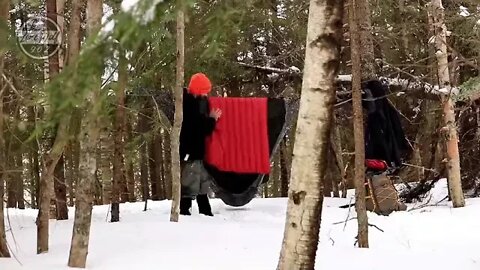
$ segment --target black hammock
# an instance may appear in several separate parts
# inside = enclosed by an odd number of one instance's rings
[[[226,204],[230,206],[239,207],[248,204],[257,194],[261,185],[269,180],[269,174],[257,174],[237,173],[221,171],[210,165],[205,162],[205,167],[212,177],[213,181],[211,187],[215,194],[215,197],[219,198]],[[295,110],[298,106],[298,100],[289,102],[282,98],[268,98],[267,104],[268,122],[268,136],[270,156],[270,162],[276,152],[280,143],[289,129],[295,114]],[[173,122],[174,109],[173,100],[169,91],[163,91],[155,96],[155,99],[170,122]]]

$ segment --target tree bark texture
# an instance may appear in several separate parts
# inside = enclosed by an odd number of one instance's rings
[[[154,170],[155,168],[155,174],[157,177],[157,182],[156,186],[158,195],[160,200],[165,200],[166,198],[166,184],[163,171],[163,165],[164,161],[163,148],[162,146],[163,142],[163,135],[160,133],[155,136],[154,145],[155,165]]]
[[[364,139],[363,116],[361,90],[362,70],[361,53],[362,55],[360,37],[361,33],[359,27],[361,20],[365,20],[357,12],[358,8],[357,5],[364,0],[351,0],[349,12],[350,24],[350,33],[352,65],[352,97],[354,120],[355,164],[354,180],[355,186],[355,206],[357,214],[358,228],[358,234],[357,238],[359,247],[364,248],[369,248],[368,237],[368,218],[366,210],[365,196],[366,192],[365,187],[365,152]]]
[[[54,176],[54,170],[62,154],[67,141],[67,137],[68,117],[63,116],[61,119],[57,129],[54,142],[50,151],[43,157],[43,168],[39,186],[39,210],[37,220],[37,254],[48,252],[49,242],[49,219],[50,205],[52,196]],[[58,72],[58,55],[55,54],[49,58],[49,79],[52,79]],[[52,20],[56,22],[57,17],[56,10],[56,0],[47,0],[47,16]]]
[[[87,113],[85,119],[85,126],[80,135],[81,152],[80,161],[80,173],[79,182],[77,188],[75,215],[72,238],[68,263],[69,267],[85,268],[87,259],[94,194],[94,187],[96,179],[96,152],[99,139],[100,129],[100,124],[99,117],[102,106],[101,89],[101,74],[99,69],[98,77],[92,78],[95,86],[89,94],[88,100]],[[87,29],[90,36],[95,36],[100,29],[103,12],[103,0],[88,0],[87,5]],[[102,59],[94,59],[101,63]]]
[[[326,158],[335,94],[334,82],[339,69],[340,53],[340,48],[342,33],[343,1],[328,1],[310,0],[305,61],[299,113],[297,123],[290,185],[284,237],[278,266],[278,270],[314,269],[321,220],[323,196],[322,178],[325,174],[326,166]]]
[[[56,204],[56,220],[68,220],[67,194],[66,185],[64,165],[64,158],[62,154],[55,168],[54,175],[54,184]]]
[[[64,155],[65,163],[65,179],[67,186],[68,206],[72,207],[74,204],[74,188],[73,184],[74,174],[73,153],[73,146],[71,142],[69,142],[66,147]]]
[[[117,101],[114,125],[114,131],[113,135],[114,139],[113,168],[112,200],[111,213],[111,222],[119,222],[119,203],[128,201],[128,192],[125,194],[126,184],[125,164],[124,163],[125,145],[124,141],[125,135],[126,114],[125,113],[125,91],[127,80],[127,64],[123,51],[121,51],[119,55],[119,80],[117,92]]]
[[[184,8],[181,0],[177,0],[178,7],[177,14],[176,39],[176,83],[174,91],[174,98],[175,106],[174,121],[170,135],[171,141],[172,187],[172,200],[170,221],[178,223],[180,207],[181,187],[180,179],[181,181],[180,156],[180,133],[183,120],[183,99],[184,71],[185,52],[184,45],[184,35],[185,27]]]
[[[342,187],[342,198],[346,198],[347,182],[345,172],[343,159],[342,152],[343,152],[342,141],[340,130],[340,126],[336,119],[337,119],[334,113],[333,116],[331,133],[330,138],[330,142],[332,153],[334,157],[335,164],[339,172],[339,176],[338,180],[334,180],[334,196],[338,197],[339,195],[340,187]]]
[[[7,207],[25,209],[23,190],[24,186],[22,174],[23,165],[22,154],[23,152],[21,134],[18,124],[21,120],[20,115],[20,104],[19,100],[15,95],[14,91],[9,91],[8,98],[3,98],[4,105],[3,114],[7,116],[7,126],[3,135],[6,137],[6,145],[4,150],[6,155],[7,167],[6,166],[7,171],[5,174],[7,181],[7,191],[8,195],[7,202]],[[10,88],[5,88],[4,91],[5,91]],[[13,119],[9,122],[8,119]],[[13,83],[15,85],[15,79]]]
[[[133,149],[130,148],[127,155],[125,156],[126,160],[126,174],[128,193],[128,201],[131,202],[135,202],[136,200],[135,185],[136,181],[134,166],[134,155],[138,152]],[[133,142],[134,138],[133,135],[131,118],[130,120],[127,116],[126,129],[126,138],[129,142]]]
[[[6,163],[5,148],[6,145],[4,136],[5,132],[4,125],[4,92],[6,87],[6,83],[1,76],[0,79],[0,257],[10,257],[10,253],[7,244],[5,227],[4,216],[4,192]],[[10,0],[0,1],[0,21],[3,23],[7,23],[9,20]],[[4,68],[4,60],[5,54],[1,52],[0,57],[0,74],[3,74]]]
[[[454,207],[465,207],[465,202],[461,180],[459,151],[458,144],[458,138],[454,108],[454,104],[450,95],[451,85],[448,64],[447,37],[447,31],[444,19],[445,15],[441,0],[432,0],[430,9],[435,37],[435,53],[438,65],[437,68],[439,83],[439,87],[446,90],[447,94],[442,95],[442,101],[445,127],[441,130],[445,132],[446,142],[447,165],[449,193]]]
[[[17,180],[16,190],[17,206],[20,209],[25,209],[24,186],[24,179],[22,174],[23,168],[23,155],[21,151],[18,151],[15,157],[15,177]]]
[[[362,79],[372,79],[377,77],[374,50],[374,43],[372,29],[370,8],[368,0],[355,0],[355,12],[358,14],[358,18],[362,18],[358,22],[358,27],[360,44],[361,54]],[[351,3],[354,0],[350,0]]]
[[[137,131],[141,136],[142,140],[140,142],[139,153],[140,151],[140,180],[141,182],[142,198],[144,202],[150,198],[149,193],[149,187],[148,183],[149,175],[149,168],[147,148],[148,141],[146,138],[145,134],[148,130],[149,125],[148,124],[148,114],[147,116],[148,110],[142,109],[138,114],[138,118]]]
[[[281,181],[280,194],[281,197],[288,197],[288,191],[290,175],[290,167],[291,162],[289,162],[288,154],[287,139],[288,138],[284,138],[283,142],[281,143],[280,150],[280,166],[281,170],[280,181]]]
[[[30,204],[33,209],[38,209],[38,187],[40,179],[40,172],[39,155],[38,151],[39,145],[38,136],[35,136],[31,143],[30,142],[29,161],[30,193],[31,199]],[[29,106],[27,110],[27,116],[29,124],[29,129],[32,134],[36,128],[36,106]]]
[[[157,187],[159,184],[159,177],[157,173],[159,171],[155,168],[157,163],[156,160],[157,155],[155,153],[155,142],[157,134],[153,134],[149,137],[148,146],[148,161],[150,176],[151,194],[152,192],[151,199],[155,201],[161,200],[160,199],[159,189]]]
[[[168,132],[164,131],[162,134],[163,148],[162,146],[163,152],[162,150],[163,158],[163,170],[164,180],[167,188],[166,193],[168,199],[172,199],[172,184],[173,186],[172,174],[171,165],[172,167],[171,158],[172,158],[171,151],[172,151],[171,144],[170,136]]]

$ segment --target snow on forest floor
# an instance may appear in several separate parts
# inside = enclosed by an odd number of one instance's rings
[[[215,217],[200,216],[194,202],[193,216],[182,217],[179,223],[169,223],[170,202],[149,202],[148,212],[143,212],[143,203],[121,204],[121,222],[113,224],[106,221],[109,206],[99,206],[94,208],[90,247],[87,268],[98,270],[162,269],[171,270],[181,269],[190,270],[250,270],[254,269],[265,270],[276,268],[284,230],[286,199],[256,199],[246,206],[239,208],[228,207],[219,200],[212,200]],[[351,199],[326,198],[324,204],[316,269],[396,270],[413,269],[457,269],[466,270],[480,269],[480,199],[468,199],[465,208],[453,209],[450,202],[442,201],[446,194],[446,181],[438,182],[430,202],[436,206],[420,207],[411,203],[409,211],[394,213],[387,217],[369,213],[369,223],[379,228],[369,227],[370,249],[353,248],[357,227],[356,220],[344,221],[355,215],[354,209],[342,209],[337,206],[349,203]],[[17,259],[0,259],[0,270],[53,270],[68,269],[67,265],[73,223],[73,219],[66,221],[51,221],[50,253],[42,255],[35,255],[36,229],[35,224],[36,210],[9,210],[8,215],[12,230],[8,232],[8,240]],[[73,216],[74,210],[70,209],[69,215]]]

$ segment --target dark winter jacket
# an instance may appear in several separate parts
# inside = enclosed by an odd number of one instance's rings
[[[188,93],[185,88],[183,91],[183,121],[180,136],[180,157],[182,161],[186,159],[185,158],[188,154],[188,161],[199,160],[203,160],[205,155],[205,138],[212,133],[215,127],[216,120],[208,115],[210,111],[207,98],[199,96],[196,97]]]
[[[397,111],[388,100],[385,96],[387,93],[386,87],[379,80],[372,80],[364,83],[362,88],[365,91],[363,105],[367,112],[367,121],[365,131],[365,159],[378,159],[386,161],[389,166],[393,167],[397,167],[402,164],[402,160],[410,152],[411,148],[406,138],[401,124],[399,115]],[[366,101],[364,99],[372,99]]]

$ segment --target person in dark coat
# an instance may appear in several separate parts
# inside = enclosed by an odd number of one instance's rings
[[[205,139],[212,133],[215,128],[216,122],[221,115],[221,111],[217,109],[211,111],[209,108],[207,96],[210,91],[212,86],[210,81],[206,75],[201,73],[192,75],[188,88],[183,90],[183,121],[180,136],[181,179],[181,190],[180,215],[191,215],[190,210],[192,204],[192,200],[196,198],[200,214],[213,216],[207,193],[209,190],[211,179],[210,174],[205,170],[203,162],[205,154]]]
[[[367,111],[367,121],[365,131],[365,158],[383,160],[392,168],[397,168],[402,166],[402,160],[411,152],[412,148],[405,136],[400,120],[399,114],[386,97],[387,93],[386,86],[377,80],[371,80],[363,83],[362,88],[364,92],[363,101],[363,106]]]

